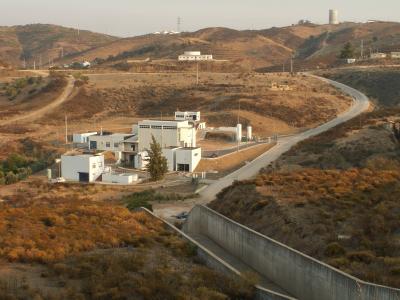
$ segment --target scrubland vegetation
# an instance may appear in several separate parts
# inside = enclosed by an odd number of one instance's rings
[[[21,148],[19,152],[10,154],[8,156],[4,161],[0,161],[0,185],[5,184],[12,184],[27,178],[31,174],[42,170],[54,162],[57,153],[52,149],[47,148],[40,144],[29,139],[25,139],[20,142]]]
[[[382,84],[383,93],[376,87],[378,108],[328,131],[298,144],[271,165],[267,167],[253,180],[236,183],[219,194],[218,199],[209,205],[225,215],[264,234],[331,265],[345,272],[367,281],[400,288],[400,248],[399,239],[400,217],[400,144],[391,122],[398,122],[400,118],[400,110],[395,106],[396,100],[397,85],[391,84],[390,88]],[[362,90],[371,89],[367,80],[363,85]]]
[[[149,202],[175,201],[178,200],[192,199],[198,196],[194,194],[189,194],[184,196],[180,194],[176,193],[161,193],[151,189],[148,190],[146,190],[139,192],[133,193],[129,195],[122,198],[122,201],[126,206],[129,210],[136,210],[142,207],[152,210],[152,204]]]
[[[4,269],[0,273],[0,299],[182,299],[188,297],[192,299],[253,299],[254,294],[253,282],[244,279],[228,277],[201,265],[196,256],[196,249],[183,240],[158,220],[144,212],[132,212],[122,206],[96,201],[82,201],[81,199],[56,196],[50,192],[32,201],[26,199],[8,201],[0,205],[0,266]],[[11,276],[5,271],[11,269]]]
[[[221,193],[216,201],[211,204],[212,208],[237,221],[290,246],[336,267],[348,273],[368,281],[400,288],[400,252],[398,230],[400,226],[398,215],[400,208],[400,171],[397,164],[397,170],[383,171],[366,169],[332,170],[307,169],[297,172],[261,174],[254,181],[240,182]]]

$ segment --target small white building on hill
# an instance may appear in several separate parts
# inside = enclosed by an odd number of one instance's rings
[[[104,160],[104,155],[91,155],[82,154],[78,155],[61,155],[61,173],[62,177],[68,181],[85,182],[93,182],[99,179],[105,169]]]
[[[200,162],[201,158],[201,148],[197,147],[169,147],[163,149],[163,156],[167,159],[168,165],[168,170],[171,172],[175,171],[188,172],[193,172],[196,168]]]
[[[184,54],[180,55],[178,58],[179,61],[209,61],[213,60],[213,56],[211,55],[202,55],[200,51],[185,51]]]

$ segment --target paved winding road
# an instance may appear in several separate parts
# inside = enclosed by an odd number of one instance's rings
[[[324,132],[359,115],[367,110],[370,104],[369,99],[361,92],[341,83],[320,77],[309,75],[315,77],[332,85],[340,89],[354,99],[353,103],[350,109],[336,117],[336,118],[318,127],[290,136],[282,138],[278,141],[277,145],[272,148],[259,157],[243,167],[221,179],[212,183],[200,192],[200,198],[182,203],[174,203],[155,205],[154,210],[156,214],[165,218],[169,218],[171,216],[183,211],[189,211],[194,204],[206,204],[213,200],[220,191],[229,186],[236,180],[243,180],[251,178],[258,174],[261,169],[277,159],[284,153],[288,151],[292,147],[299,142]]]

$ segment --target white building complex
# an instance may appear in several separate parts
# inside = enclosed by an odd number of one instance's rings
[[[117,163],[122,163],[126,166],[138,169],[143,169],[147,166],[149,159],[148,151],[152,142],[152,137],[154,137],[156,142],[159,143],[167,160],[170,171],[178,171],[193,172],[200,161],[201,157],[201,148],[196,147],[196,137],[197,129],[206,124],[200,122],[200,112],[175,112],[175,120],[143,120],[132,126],[132,133],[128,134],[93,134],[87,137],[77,136],[76,139],[88,143],[89,149],[93,151],[109,151],[114,152]],[[108,175],[107,178],[131,180],[130,179]]]
[[[104,163],[104,155],[89,155],[81,154],[79,155],[61,155],[61,174],[63,178],[69,181],[89,182],[93,182],[99,179],[103,172],[105,168]]]
[[[185,51],[184,54],[180,55],[178,58],[179,61],[209,61],[213,60],[213,56],[211,55],[202,55],[200,51]]]

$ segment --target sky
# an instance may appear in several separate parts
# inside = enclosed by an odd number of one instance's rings
[[[296,23],[301,19],[307,19],[316,23],[327,24],[329,8],[339,9],[340,20],[362,22],[372,19],[395,21],[400,21],[400,0],[382,0],[378,2],[369,0],[338,0],[334,1],[320,0],[205,0],[141,0],[41,0],[0,0],[0,26],[19,25],[37,23],[53,24],[89,30],[123,37],[139,35],[164,30],[177,30],[177,18],[181,16],[181,30],[186,31],[194,31],[202,28],[218,26],[236,29],[261,29],[285,26]]]

